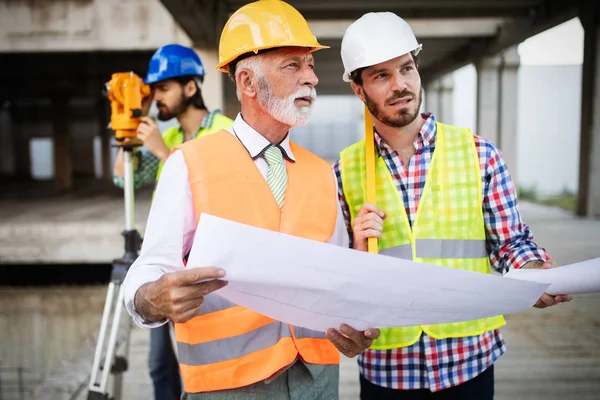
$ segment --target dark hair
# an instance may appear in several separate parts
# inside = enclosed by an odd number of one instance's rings
[[[207,110],[206,106],[203,99],[200,87],[196,86],[197,89],[195,93],[191,98],[187,99],[187,104],[191,105],[198,109]],[[204,80],[204,76],[198,76],[188,75],[184,76],[171,78],[183,86],[189,82],[198,79],[202,84]]]
[[[368,67],[362,67],[364,68],[359,68],[355,70],[350,73],[350,78],[355,84],[359,85],[363,85],[362,72]],[[417,69],[418,71],[420,60],[418,55],[411,54],[414,62]]]

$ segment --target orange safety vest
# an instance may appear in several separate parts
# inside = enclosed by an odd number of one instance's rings
[[[254,226],[323,242],[330,238],[334,230],[337,212],[335,183],[332,171],[326,162],[308,151],[292,143],[290,145],[296,159],[295,163],[287,162],[288,183],[283,210],[279,208],[266,181],[241,143],[230,132],[222,131],[190,141],[180,146],[187,166],[195,213],[198,219],[205,213]],[[201,308],[202,314],[185,323],[175,324],[178,355],[185,391],[189,393],[206,392],[244,387],[271,377],[294,362],[299,355],[305,362],[315,364],[339,364],[339,352],[323,333],[282,323],[220,297],[217,292],[207,295]]]

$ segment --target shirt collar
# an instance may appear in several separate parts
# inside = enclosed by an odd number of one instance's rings
[[[214,120],[215,115],[220,114],[222,112],[218,109],[212,111],[207,113],[207,114],[203,119],[200,125],[196,134],[197,137],[198,135],[202,129],[207,129],[211,128]],[[183,140],[184,142],[185,140],[185,136],[182,128],[180,124],[179,128],[179,132],[182,134]]]
[[[271,143],[262,135],[245,122],[240,112],[234,121],[232,129],[238,139],[247,150],[252,158],[255,159],[262,156],[265,150]],[[289,132],[283,141],[277,145],[282,152],[284,157],[290,161],[295,163],[295,158],[290,147]]]
[[[214,120],[215,115],[220,114],[221,114],[221,110],[217,109],[207,113],[207,114],[202,121],[200,125],[200,129],[207,129],[211,128]]]
[[[436,120],[433,113],[424,113],[420,116],[425,119],[425,122],[418,133],[414,143],[415,149],[420,147],[427,148],[431,146],[435,141],[436,131]],[[394,151],[375,130],[374,135],[377,147],[380,154],[386,153],[390,153]]]

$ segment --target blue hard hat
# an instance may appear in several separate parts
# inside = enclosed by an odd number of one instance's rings
[[[198,76],[203,77],[205,73],[203,65],[199,57],[195,51],[190,48],[176,44],[169,44],[158,49],[153,55],[150,61],[148,71],[143,83],[150,84],[163,80],[181,76]]]

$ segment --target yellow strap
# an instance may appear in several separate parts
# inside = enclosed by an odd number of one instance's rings
[[[374,136],[372,119],[366,104],[364,108],[365,120],[365,131],[366,153],[366,188],[367,202],[376,205],[375,169],[375,159]],[[368,249],[369,253],[378,254],[378,249],[377,238],[373,237],[368,239]]]

